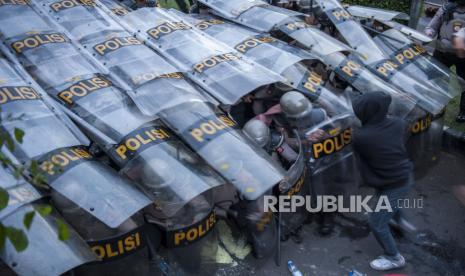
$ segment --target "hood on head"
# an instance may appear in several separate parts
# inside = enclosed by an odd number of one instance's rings
[[[392,101],[391,96],[383,92],[373,92],[371,93],[367,93],[354,100],[353,104],[353,108],[356,116],[359,118],[363,125],[368,124],[372,124],[377,123],[385,119],[388,113],[389,107]]]

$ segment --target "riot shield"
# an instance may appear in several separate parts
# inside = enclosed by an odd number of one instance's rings
[[[59,275],[71,270],[76,267],[89,262],[94,261],[96,257],[84,241],[72,228],[68,226],[69,238],[65,241],[59,241],[58,236],[57,215],[55,211],[44,217],[36,213],[29,229],[24,228],[23,218],[27,213],[36,211],[34,202],[42,197],[33,186],[21,179],[15,179],[12,174],[2,167],[0,167],[0,185],[9,193],[9,201],[7,207],[0,212],[0,219],[3,225],[10,226],[23,230],[28,239],[28,245],[26,249],[19,253],[8,240],[0,254],[2,260],[16,273],[20,275]],[[48,255],[44,254],[46,252],[58,252],[53,258]]]
[[[173,15],[161,9],[140,9],[124,16],[123,20],[153,48],[180,68],[189,72],[190,78],[225,105],[232,105],[238,102],[242,97],[263,86],[282,81],[281,77],[259,65],[251,62],[229,47],[202,33]]]
[[[52,201],[65,219],[72,225],[85,240],[98,259],[94,262],[83,265],[73,270],[74,275],[126,275],[134,273],[141,275],[149,275],[149,261],[148,242],[152,240],[149,236],[146,225],[141,214],[136,214],[122,223],[116,228],[110,228],[100,222],[95,218],[85,213],[85,211],[76,205],[63,200],[61,195],[52,192]],[[156,240],[153,241],[156,246]]]
[[[417,106],[417,101],[407,95],[384,81],[374,74],[361,63],[357,59],[353,59],[340,53],[335,53],[325,57],[324,62],[330,66],[334,71],[340,77],[354,87],[361,93],[367,93],[381,91],[390,95],[392,99],[389,112],[390,115],[405,119],[409,117],[411,113]]]
[[[235,22],[252,28],[262,32],[269,32],[284,20],[293,17],[302,17],[303,14],[269,5],[269,4],[263,1],[255,1],[241,0],[237,1],[217,0],[200,0],[198,2],[211,8],[213,12],[219,16]]]
[[[448,68],[428,54],[426,50],[421,46],[413,43],[398,30],[390,29],[375,37],[374,40],[380,48],[388,54],[392,60],[396,62],[400,69],[398,70],[403,70],[408,74],[426,83],[432,84],[437,88],[437,92],[442,92],[434,95],[438,102],[443,102],[445,106],[449,100],[454,97],[459,95],[465,86],[464,80],[458,76]],[[458,82],[458,86],[455,90],[451,83],[454,79]]]
[[[213,207],[213,197],[211,191],[203,194],[199,195],[181,209],[172,217],[167,219],[161,220],[146,215],[146,219],[150,222],[156,224],[162,233],[162,247],[158,253],[163,258],[167,261],[170,267],[178,274],[188,273],[189,274],[211,274],[215,272],[208,270],[208,264],[215,263],[218,246],[218,239],[215,227],[217,221],[217,217]]]
[[[0,10],[0,28],[1,32],[4,37],[13,37],[32,31],[41,32],[46,31],[50,31],[50,27],[47,22],[40,18],[36,16],[35,12],[31,9],[30,5],[30,1],[24,0],[19,1],[11,1],[7,4],[2,4]]]
[[[40,2],[49,12],[65,29],[69,31],[72,36],[79,41],[84,37],[98,34],[102,35],[112,31],[123,31],[122,27],[107,17],[109,16],[99,9],[95,8],[96,3],[93,1],[71,1],[49,0],[41,0]]]
[[[407,14],[400,12],[395,11],[369,7],[354,5],[352,5],[347,8],[347,11],[353,16],[363,18],[381,20],[386,21],[390,21],[394,19],[404,20],[408,20],[411,18]],[[328,2],[334,2],[332,1],[328,1],[322,0],[321,2],[325,4]],[[334,3],[329,3],[332,4]]]
[[[235,18],[239,16],[243,13],[252,8],[258,6],[265,6],[269,4],[261,0],[241,1],[234,1],[236,2],[227,1],[207,0],[205,4],[213,8],[214,9],[219,11],[227,17],[230,18]]]
[[[434,40],[421,32],[394,21],[383,21],[379,20],[380,22],[389,27],[393,29],[397,30],[406,35],[410,38],[412,38],[423,43],[430,43]]]
[[[410,124],[410,136],[407,143],[407,147],[410,157],[414,164],[415,168],[415,177],[419,179],[427,175],[430,170],[439,162],[442,149],[442,142],[444,123],[444,114],[434,117],[434,116],[423,111],[419,111],[419,113],[416,117],[418,119]]]
[[[305,196],[308,195],[309,183],[310,185],[306,164],[305,151],[297,132],[296,135],[299,142],[299,154],[297,159],[291,167],[286,171],[285,182],[288,185],[280,185],[279,194],[277,195],[283,195],[291,197],[295,195]],[[283,238],[292,234],[301,227],[307,218],[308,213],[304,206],[298,208],[296,208],[296,212],[290,213],[282,213],[281,228],[282,226],[281,235]]]
[[[309,193],[312,195],[312,204],[316,203],[318,209],[318,196],[344,196],[348,190],[352,189],[358,186],[360,179],[358,172],[357,163],[352,144],[353,127],[355,122],[353,114],[347,114],[326,119],[306,130],[300,130],[306,142],[306,147],[307,167],[309,171],[311,181]]]
[[[226,115],[221,113],[215,113],[210,106],[203,103],[196,103],[194,104],[184,104],[176,108],[163,111],[160,115],[168,126],[172,129],[211,166],[221,175],[238,189],[247,199],[254,200],[263,194],[272,187],[283,179],[283,171],[269,157],[264,151],[251,144],[241,133],[236,130],[238,124]]]
[[[27,162],[34,159],[38,161],[41,171],[51,187],[76,204],[111,227],[116,227],[139,210],[148,205],[150,201],[138,190],[107,167],[96,161],[83,144],[75,137],[71,131],[44,102],[37,91],[30,87],[25,81],[19,82],[20,78],[17,74],[12,77],[5,73],[15,73],[10,70],[0,70],[1,78],[7,80],[0,88],[3,101],[1,105],[1,127],[13,137],[16,128],[25,132],[22,143],[15,142],[14,154],[21,162]]]
[[[351,47],[363,54],[367,65],[384,57],[383,53],[376,45],[368,33],[362,28],[358,22],[356,22],[349,12],[347,12],[337,0],[315,0],[321,10],[330,20],[341,34],[342,34]]]
[[[266,34],[261,34],[255,31],[230,23],[221,20],[211,16],[204,16],[195,18],[191,16],[178,12],[175,13],[184,20],[195,26],[200,30],[206,33],[216,39],[235,49],[239,52],[245,55],[252,60],[279,74],[281,74],[288,67],[304,60],[313,60],[316,58],[304,50],[290,46],[286,43],[281,41]],[[174,11],[169,12],[174,13]]]
[[[352,137],[353,128],[355,120],[353,114],[344,114],[323,121],[307,130],[301,130],[299,131],[305,135],[302,137],[308,145],[306,151],[309,169],[313,175],[316,175],[330,167],[348,158],[353,158]]]
[[[332,116],[337,114],[341,114],[351,112],[352,107],[350,106],[350,102],[343,98],[338,97],[334,92],[325,87],[325,83],[320,75],[313,71],[310,71],[307,67],[302,64],[297,64],[290,67],[284,71],[282,75],[289,80],[291,87],[300,92],[310,99],[312,102],[325,109],[326,112]]]
[[[409,27],[399,23],[393,20],[409,20],[409,16],[407,14],[400,12],[369,7],[359,6],[350,6],[346,9],[352,16],[364,19],[370,20],[367,22],[372,22],[371,20],[375,20],[389,27],[397,30],[403,33],[408,36],[420,41],[424,43],[430,43],[433,39],[427,36],[422,32]]]

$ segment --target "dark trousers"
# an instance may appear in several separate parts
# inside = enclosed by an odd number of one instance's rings
[[[376,239],[383,249],[385,255],[393,257],[399,254],[396,243],[390,229],[389,223],[392,219],[399,220],[403,215],[402,206],[399,206],[399,200],[406,199],[409,192],[413,185],[414,179],[413,174],[406,185],[399,188],[380,190],[377,191],[377,197],[383,196],[387,196],[393,212],[383,209],[378,212],[373,212],[370,217],[369,222],[372,231]]]
[[[434,51],[434,58],[435,58],[444,64],[445,64],[448,68],[455,64],[456,68],[457,75],[464,79],[465,79],[465,59],[457,57],[455,54],[451,53],[446,53],[438,51]],[[465,112],[465,91],[462,91],[461,99],[460,104],[460,110],[461,112]]]

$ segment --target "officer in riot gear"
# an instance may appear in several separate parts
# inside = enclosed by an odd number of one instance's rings
[[[454,50],[452,44],[453,37],[461,28],[465,27],[465,0],[450,0],[439,9],[434,17],[425,29],[425,34],[431,37],[438,36],[438,40],[437,47],[434,53],[434,57],[449,67],[455,64],[457,73],[460,77],[465,78],[465,57],[457,55]],[[465,91],[462,91],[462,94],[460,104],[460,111],[456,119],[459,122],[465,122]]]
[[[297,128],[302,136],[303,143],[306,148],[307,155],[310,152],[311,144],[322,139],[325,135],[325,131],[320,128],[308,135],[307,136],[307,131],[327,120],[326,112],[322,108],[313,107],[309,100],[301,94],[297,92],[291,91],[282,96],[280,101],[284,114],[291,124],[292,126]],[[328,181],[328,175],[335,172],[333,168],[329,168],[321,173],[316,174],[316,167],[309,163],[308,167],[311,175],[311,184],[310,193],[312,197],[324,195],[331,195],[338,194],[340,188],[337,184],[342,181],[332,182],[334,181]],[[334,213],[321,213],[321,223],[318,230],[321,235],[328,235],[334,230]],[[310,155],[306,156],[307,162],[311,162]]]

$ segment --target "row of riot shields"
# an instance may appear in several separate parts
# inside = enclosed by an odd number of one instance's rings
[[[432,164],[436,164],[440,151],[444,109],[453,96],[463,89],[454,89],[451,84],[452,79],[457,79],[461,88],[463,82],[453,73],[430,56],[423,47],[417,45],[404,34],[405,30],[397,28],[391,24],[385,25],[385,31],[381,32],[371,28],[371,33],[377,36],[373,39],[362,26],[339,2],[330,0],[317,1],[318,7],[315,13],[318,18],[324,18],[329,20],[342,39],[363,55],[359,62],[364,63],[377,75],[383,80],[396,86],[404,93],[415,99],[421,109],[417,109],[409,115],[411,127],[409,146],[412,158],[416,164],[418,175],[424,174]],[[388,18],[384,20],[382,15],[379,20],[385,22],[393,18]],[[412,37],[422,39],[417,35],[408,34]]]
[[[410,146],[413,153],[419,148],[434,149],[435,153],[429,155],[428,160],[437,161],[437,155],[440,150],[437,141],[441,139],[442,133],[439,126],[433,129],[426,127],[421,132],[412,131],[416,124],[429,118],[441,118],[445,106],[453,94],[451,88],[447,85],[450,79],[454,77],[450,70],[431,62],[431,58],[424,54],[414,54],[420,50],[408,51],[405,41],[394,51],[397,57],[407,61],[407,57],[398,55],[405,52],[408,56],[422,56],[422,63],[408,61],[401,67],[388,57],[395,54],[386,50],[397,43],[386,42],[385,34],[374,41],[369,35],[337,1],[317,1],[318,7],[314,8],[315,14],[321,23],[331,24],[332,29],[339,30],[338,34],[332,33],[334,37],[339,37],[350,44],[355,51],[346,57],[347,49],[338,48],[330,36],[320,32],[318,36],[309,35],[309,29],[313,32],[315,28],[305,23],[302,16],[281,8],[270,6],[266,4],[255,6],[237,16],[228,15],[228,10],[224,11],[220,7],[224,1],[199,1],[209,8],[211,12],[242,25],[258,30],[271,18],[278,18],[277,14],[286,19],[278,20],[265,31],[271,31],[274,37],[286,37],[296,41],[298,46],[305,48],[319,58],[341,79],[357,90],[353,97],[360,93],[365,93],[373,91],[382,91],[390,94],[393,100],[391,107],[390,114],[404,118],[412,127],[411,136],[429,136],[418,146],[416,142]],[[320,50],[317,43],[306,43],[307,36],[312,37],[309,41],[320,36],[325,38],[317,39],[334,51]],[[427,171],[429,167],[419,165],[432,162],[414,158],[419,154],[412,154],[418,171]],[[261,9],[262,16],[247,20],[248,12]],[[241,7],[245,1],[236,1],[228,6]],[[422,76],[429,75],[419,80],[416,75]],[[394,41],[403,39],[394,37]],[[423,81],[431,78],[435,81]],[[357,33],[352,31],[357,26]],[[438,120],[439,125],[443,120]],[[293,23],[299,21],[299,24]]]
[[[37,226],[33,226],[27,233],[32,245],[27,254],[17,254],[11,246],[4,252],[4,262],[19,274],[32,275],[36,272],[41,275],[60,274],[81,265],[80,269],[84,267],[97,267],[98,265],[84,264],[98,259],[96,255],[103,256],[106,252],[97,252],[96,247],[105,248],[103,236],[118,237],[143,225],[132,221],[138,217],[138,212],[150,203],[149,199],[129,181],[119,176],[114,170],[98,161],[89,151],[87,139],[55,106],[46,100],[46,95],[22,76],[5,59],[1,59],[0,74],[2,81],[0,92],[2,96],[1,111],[1,128],[13,138],[17,129],[24,131],[23,141],[15,141],[12,154],[19,164],[28,164],[34,160],[39,165],[39,171],[51,189],[45,193],[51,197],[54,204],[66,220],[75,230],[71,229],[71,239],[68,244],[57,245],[55,241],[57,237],[46,231],[49,223],[50,230],[56,229],[56,220],[52,217],[43,219],[37,217]],[[33,206],[19,208],[17,213],[6,218],[5,223],[15,225],[22,221],[21,214],[27,210],[34,210]],[[139,254],[147,254],[147,247],[141,243],[132,249]],[[54,248],[60,255],[56,258],[45,254],[41,249]],[[92,249],[83,246],[74,230],[78,233]],[[7,185],[17,185],[9,177]],[[41,271],[36,270],[44,265],[52,263]],[[26,190],[24,196],[28,196]]]
[[[80,44],[106,68],[110,71],[111,76],[119,79],[123,86],[134,89],[131,94],[136,94],[132,98],[139,106],[146,105],[145,109],[151,115],[155,113],[192,148],[209,163],[212,167],[249,198],[254,199],[279,181],[281,177],[274,169],[274,165],[263,158],[263,154],[251,147],[234,129],[235,123],[211,105],[185,80],[183,76],[153,51],[136,38],[130,38],[130,34],[126,32],[114,32],[108,35],[86,37],[79,40]],[[245,165],[238,171],[226,170],[227,164],[221,158],[228,160],[237,160]],[[241,174],[252,175],[254,166],[262,166],[263,175],[252,178],[237,177]],[[218,159],[217,150],[220,144],[227,145],[231,148]],[[133,84],[132,79],[147,79],[138,85]],[[235,153],[240,153],[248,159],[236,157],[231,156]],[[178,104],[172,105],[164,105],[171,99]],[[126,45],[122,46],[112,47],[113,42]],[[160,97],[159,94],[165,94],[167,97]],[[127,68],[134,68],[133,72]],[[252,189],[247,185],[253,185]]]
[[[170,13],[175,13],[181,18],[205,33],[233,48],[247,57],[263,66],[268,68],[284,77],[287,85],[277,91],[282,93],[293,89],[297,90],[305,95],[312,101],[325,108],[330,114],[337,114],[344,113],[351,109],[346,99],[340,98],[335,94],[326,88],[321,76],[313,70],[309,70],[303,63],[317,63],[317,59],[310,53],[299,48],[294,47],[282,41],[267,34],[263,34],[241,26],[207,15],[187,15],[170,9]],[[257,98],[261,96],[255,94],[254,97]]]
[[[86,10],[91,14],[99,14],[93,20],[108,20],[103,13],[94,12],[95,5],[78,5],[57,11],[66,11],[69,16],[44,17],[36,11],[44,8],[52,14],[57,4],[51,3],[30,4],[22,7],[30,20],[44,26],[44,32],[17,34],[21,39],[7,37],[1,29],[2,38],[10,48],[12,58],[17,59],[52,98],[59,102],[71,117],[78,123],[106,154],[120,173],[136,182],[154,204],[144,210],[145,221],[163,232],[161,236],[165,253],[190,269],[201,266],[199,251],[204,251],[214,238],[214,228],[216,216],[212,208],[211,190],[225,182],[191,150],[193,149],[230,183],[234,185],[245,199],[255,200],[283,179],[283,172],[262,150],[257,148],[240,133],[235,122],[211,104],[186,80],[181,73],[128,33],[112,24],[93,22],[89,16],[84,16],[88,26],[98,26],[98,32],[81,28],[76,39],[70,35],[76,24],[82,24],[79,20],[66,21],[65,18],[76,19],[71,14],[74,8],[81,13]],[[117,244],[117,239],[110,239],[106,231],[93,231],[94,220],[82,218],[82,211],[73,205],[62,204],[60,196],[53,196],[63,215],[77,217],[80,222],[80,231],[110,244]],[[98,256],[103,260],[94,271],[107,271],[119,263],[132,262],[131,257],[105,259],[104,252]],[[177,136],[155,118],[155,114],[189,145],[190,149],[178,140]],[[57,21],[66,31],[50,23],[49,19]],[[30,49],[28,44],[36,38],[38,44]],[[210,258],[217,250],[207,250]],[[78,49],[69,37],[83,47]],[[126,223],[121,226],[127,229],[133,223]],[[191,255],[199,255],[199,259],[192,259]],[[15,14],[15,20],[24,21]],[[151,228],[147,235],[155,234]],[[83,273],[91,273],[89,267]],[[25,48],[20,44],[26,41]],[[128,234],[137,235],[129,230]]]
[[[144,9],[131,12],[123,16],[123,21],[128,25],[137,26],[132,30],[139,30],[143,33],[152,26],[157,27],[152,22],[158,22],[165,18],[170,20],[170,25],[181,24],[185,27],[159,38],[165,42],[148,43],[156,49],[161,49],[161,53],[180,41],[176,35],[196,38],[201,41],[205,41],[200,34],[191,30],[194,26],[216,38],[227,45],[258,63],[269,68],[274,64],[273,71],[295,81],[291,86],[276,93],[270,89],[264,91],[265,97],[258,93],[250,93],[253,97],[254,104],[258,102],[264,102],[262,108],[255,110],[253,115],[276,117],[265,111],[279,102],[281,95],[287,91],[294,89],[306,91],[306,96],[314,101],[317,105],[325,108],[331,116],[325,117],[318,124],[329,128],[334,124],[332,132],[337,132],[338,125],[332,117],[336,114],[347,113],[348,109],[347,105],[325,87],[320,77],[306,68],[301,61],[315,59],[308,53],[269,36],[264,36],[261,41],[269,39],[269,45],[263,43],[263,52],[255,44],[256,49],[252,49],[249,54],[243,48],[250,44],[249,40],[259,38],[251,43],[260,41],[259,34],[232,24],[210,18],[206,20],[190,18],[173,11],[169,17],[165,11],[159,9]],[[307,156],[304,148],[297,146],[295,157],[292,161],[292,165],[282,166],[287,171],[285,179],[289,186],[281,185],[274,193],[278,195],[308,195],[312,189],[308,184],[320,175],[329,174],[334,174],[333,165],[350,163],[354,166],[354,158],[351,147],[344,147],[349,154],[343,155],[339,154],[341,142],[337,141],[338,154],[331,155],[312,169],[312,174],[307,172]],[[263,209],[263,197],[250,201],[242,201],[230,208],[238,211],[238,221],[245,220],[248,235],[257,257],[262,257],[271,253],[274,246],[270,241],[275,235],[274,220],[270,219],[270,214]],[[209,124],[213,125],[217,119],[208,116],[208,111],[199,103],[194,112],[182,120],[180,116],[185,116],[186,112],[181,110],[186,108],[172,108],[161,112],[160,116],[172,120],[178,117],[176,128],[190,134],[193,138],[187,143],[201,152],[204,140],[208,140],[217,135],[208,133]],[[215,155],[225,165],[221,166],[242,179],[248,179],[251,185],[246,188],[251,191],[255,191],[253,176],[242,172],[242,168],[252,165],[245,164],[237,158],[227,161],[223,151],[219,150]],[[306,212],[302,207],[300,215],[284,215],[279,223],[283,229],[282,236],[291,235],[302,225],[306,218]],[[348,184],[354,184],[353,166],[343,165],[348,168],[347,172]],[[294,139],[298,139],[299,146],[306,135],[302,132],[302,137],[294,134]],[[104,2],[111,9],[115,9],[115,4]],[[283,139],[278,139],[279,148],[284,144]],[[344,125],[349,128],[353,122],[349,120]],[[319,182],[321,186],[327,179],[320,178]],[[198,54],[203,54],[203,48],[197,48]],[[271,61],[282,61],[281,67]],[[224,142],[218,137],[218,147]],[[237,152],[237,157],[242,156],[244,152]],[[192,52],[183,50],[185,56]],[[288,133],[292,133],[297,129],[291,128]],[[233,45],[230,41],[245,45]],[[275,124],[269,128],[278,129]],[[140,19],[151,18],[148,22]],[[231,122],[232,127],[240,126]],[[210,44],[215,41],[209,38]],[[191,122],[190,118],[198,118]],[[180,52],[184,47],[179,47]],[[320,141],[316,138],[315,143]],[[225,36],[225,32],[230,36]],[[257,110],[262,110],[263,114]]]
[[[225,182],[195,154],[182,143],[171,131],[152,116],[143,115],[128,95],[111,79],[100,70],[70,42],[64,33],[55,33],[67,39],[56,45],[46,43],[36,47],[30,55],[17,55],[18,60],[26,64],[25,69],[45,88],[46,92],[79,118],[89,133],[110,158],[121,174],[137,183],[148,198],[140,199],[128,192],[122,194],[140,204],[152,202],[151,206],[144,211],[144,218],[139,217],[135,220],[126,222],[120,226],[125,232],[119,233],[112,229],[96,229],[95,220],[85,217],[82,210],[73,205],[64,203],[61,197],[52,195],[53,199],[65,217],[69,217],[75,220],[80,234],[86,237],[101,260],[100,264],[77,269],[77,273],[110,273],[121,274],[130,272],[141,274],[148,273],[148,255],[134,254],[137,248],[151,246],[157,248],[163,238],[165,247],[183,247],[184,254],[196,254],[194,250],[200,249],[198,244],[189,247],[189,244],[176,244],[171,240],[176,237],[172,233],[201,223],[212,214],[214,219],[212,200],[208,199],[211,189]],[[66,183],[76,184],[81,181],[80,174],[99,181],[95,173],[80,171],[63,180]],[[120,211],[131,212],[129,207],[118,207],[125,202],[123,198],[119,198],[111,209],[102,210],[108,216],[112,217]],[[115,187],[107,188],[91,183],[94,187],[102,187],[101,191],[112,197],[121,195]],[[214,223],[203,234],[188,238],[192,244],[201,237],[214,235]],[[79,198],[86,199],[79,190],[71,187],[70,191]],[[145,217],[150,224],[142,228]],[[153,68],[138,64],[143,69],[149,70]],[[46,59],[36,62],[42,55],[46,55]],[[108,175],[108,181],[119,182]],[[96,202],[103,199],[87,198]],[[114,59],[117,66],[125,67]],[[84,206],[88,209],[94,211],[94,207]],[[43,19],[36,13],[37,20]],[[23,40],[31,40],[27,35]],[[34,60],[28,56],[39,57]],[[182,261],[187,259],[176,256]],[[58,71],[62,74],[50,74]],[[43,127],[48,127],[45,121]],[[176,252],[174,249],[168,253]]]
[[[360,60],[367,65],[379,76],[387,82],[392,84],[417,100],[419,105],[426,111],[435,115],[440,114],[442,110],[451,99],[449,89],[449,87],[439,86],[434,82],[430,81],[426,81],[429,77],[424,76],[430,72],[438,69],[433,65],[427,67],[432,68],[423,72],[423,67],[419,67],[414,63],[415,56],[421,55],[418,51],[426,52],[424,50],[406,49],[406,56],[401,50],[402,57],[395,54],[397,58],[393,58],[390,53],[379,47],[380,43],[376,43],[366,31],[359,22],[355,20],[349,12],[343,8],[339,2],[334,0],[317,1],[318,7],[316,14],[319,18],[328,18],[331,23],[337,30],[340,36],[352,47],[363,55]],[[402,38],[400,47],[396,47],[391,44],[397,51],[404,47],[405,40],[409,40],[399,32],[393,39],[397,41]],[[379,37],[383,40],[387,35],[382,33]]]
[[[264,86],[284,80],[278,75],[259,65],[242,58],[236,51],[206,36],[174,15],[160,8],[144,8],[129,13],[119,17],[135,34],[163,56],[187,73],[191,79],[208,92],[224,105],[232,105],[240,101],[242,97]]]

